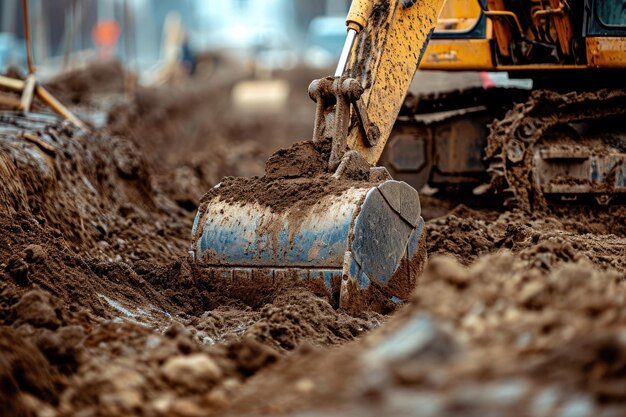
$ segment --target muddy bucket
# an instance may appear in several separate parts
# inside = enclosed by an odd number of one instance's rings
[[[300,201],[280,210],[258,201],[239,201],[235,198],[225,199],[219,184],[211,197],[200,206],[193,228],[192,252],[197,262],[211,268],[214,279],[222,279],[254,286],[274,285],[279,287],[304,286],[327,298],[334,306],[353,312],[365,310],[388,311],[409,298],[425,263],[424,225],[417,191],[404,182],[388,180],[378,184],[365,183],[347,184],[344,189],[322,197],[313,202]],[[298,178],[299,189],[306,190],[309,184]],[[280,180],[281,186],[291,180]]]

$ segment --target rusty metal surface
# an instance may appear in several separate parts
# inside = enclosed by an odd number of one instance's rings
[[[621,151],[598,139],[587,143],[583,146],[569,143],[560,143],[556,140],[540,144],[534,148],[534,154],[535,178],[545,195],[566,196],[571,199],[578,195],[588,194],[594,196],[600,204],[608,204],[618,194],[626,194],[626,151]],[[626,134],[621,139],[626,146]]]
[[[587,49],[587,57],[589,65],[593,67],[608,68],[626,68],[626,39],[619,37],[590,37],[586,39]]]
[[[495,118],[495,114],[483,108],[477,108],[471,111],[450,112],[447,116],[427,122],[417,121],[415,117],[397,123],[380,162],[391,169],[393,177],[409,183],[418,190],[427,184],[433,187],[457,187],[461,186],[474,187],[488,181],[487,163],[484,159],[488,133],[487,124]]]
[[[314,80],[309,87],[309,95],[316,103],[316,109],[315,124],[313,136],[313,142],[319,142],[325,139],[332,139],[332,145],[328,168],[329,172],[335,171],[340,164],[347,150],[347,138],[351,121],[351,109],[356,115],[359,127],[362,131],[366,146],[370,147],[376,145],[380,136],[380,131],[377,126],[370,121],[367,111],[364,106],[361,97],[364,91],[358,81],[352,78],[342,77],[327,77],[322,79]]]
[[[202,230],[201,238],[193,244],[198,259],[202,259],[209,265],[259,266],[276,267],[319,268],[340,268],[346,248],[346,241],[354,214],[370,188],[352,188],[338,196],[326,196],[304,212],[299,207],[275,213],[271,208],[255,203],[225,203],[217,197],[208,204],[204,213],[205,223],[197,226]]]
[[[288,279],[295,285],[315,286],[323,289],[332,299],[334,293],[343,291],[343,308],[359,310],[359,300],[375,298],[374,293],[381,294],[386,303],[396,303],[407,300],[421,270],[423,253],[419,252],[419,243],[423,238],[423,221],[417,192],[405,183],[390,180],[373,187],[350,188],[338,196],[328,196],[306,208],[300,207],[277,212],[256,203],[225,203],[217,197],[199,212],[194,223],[192,249],[195,259],[219,273],[215,275],[216,279],[232,279],[253,280],[261,275],[272,280]],[[339,276],[345,281],[353,280],[355,285],[344,285],[339,289]]]

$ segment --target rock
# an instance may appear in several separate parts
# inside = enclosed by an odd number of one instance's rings
[[[158,336],[152,335],[146,339],[145,344],[146,348],[150,349],[154,349],[158,348],[161,344],[161,340]]]
[[[62,365],[69,370],[74,371],[78,365],[78,357],[83,348],[83,342],[85,338],[84,329],[80,326],[66,326],[59,328],[56,332],[46,331],[40,336],[37,344],[41,352],[52,362],[57,364],[57,366]]]
[[[141,408],[143,401],[141,393],[136,390],[130,390],[126,391],[122,391],[103,394],[100,399],[103,409],[107,410],[108,413],[112,415],[129,414],[134,414]]]
[[[161,371],[166,380],[175,385],[177,385],[191,391],[200,391],[205,390],[211,387],[221,378],[222,374],[221,370],[217,364],[207,354],[201,353],[185,356],[178,356],[167,360],[161,368]]]
[[[102,388],[101,391],[114,392],[139,391],[146,383],[146,378],[140,373],[126,364],[116,364],[105,367],[99,374],[94,374],[89,382],[94,385],[101,386],[105,384],[109,385],[111,389],[106,389]]]
[[[460,351],[459,346],[452,336],[444,332],[436,322],[428,314],[418,313],[373,345],[362,357],[364,377],[360,384],[364,393],[396,381],[400,383],[413,383],[428,378],[441,379],[433,370],[432,363],[444,363],[448,361]]]
[[[531,385],[528,381],[521,379],[511,379],[509,380],[502,380],[492,383],[485,384],[482,388],[481,396],[484,400],[484,402],[490,404],[502,407],[509,407],[518,402],[523,400],[531,389]]]
[[[40,290],[33,290],[24,294],[18,302],[12,306],[11,310],[16,319],[16,323],[28,323],[35,327],[39,327],[48,328],[53,330],[58,328],[62,322],[59,320],[60,313],[52,304],[52,300],[50,295]]]
[[[303,394],[307,394],[313,392],[315,388],[315,384],[313,380],[309,378],[302,378],[298,380],[297,380],[295,385],[295,389],[299,392]]]
[[[518,299],[521,304],[526,307],[539,309],[548,304],[550,300],[548,289],[548,287],[543,281],[533,281],[525,284],[522,288],[518,296]]]
[[[21,257],[16,255],[10,258],[4,268],[6,273],[20,286],[28,286],[30,283],[28,265]]]
[[[135,146],[132,142],[120,139],[116,137],[112,139],[116,145],[112,147],[113,153],[113,162],[114,160],[119,176],[125,179],[134,179],[139,176],[140,168],[140,161],[138,156],[139,154]]]
[[[245,337],[240,340],[230,343],[228,347],[228,356],[234,360],[240,373],[245,376],[250,376],[267,366],[274,363],[278,360],[279,354],[276,350],[250,337]]]
[[[25,259],[30,263],[35,263],[43,261],[47,258],[47,253],[45,249],[39,245],[33,244],[28,246],[24,249]]]
[[[375,345],[363,357],[368,364],[374,364],[384,366],[396,364],[406,365],[408,362],[426,360],[446,361],[458,352],[459,348],[454,339],[449,335],[441,330],[437,324],[429,315],[421,313],[412,317],[400,327],[396,329]]]
[[[174,401],[171,407],[170,411],[170,415],[180,417],[203,417],[207,415],[207,411],[200,407],[197,403],[190,399],[180,399]]]
[[[10,414],[1,414],[4,415],[31,415],[39,417],[56,417],[59,415],[58,411],[54,409],[51,405],[28,393],[22,392],[18,396],[16,403],[21,403],[27,409],[20,413]],[[0,411],[3,411],[1,407]]]
[[[370,170],[371,166],[364,158],[361,154],[353,150],[345,153],[336,171],[333,175],[334,177],[343,179],[362,180],[368,180],[370,175]]]
[[[153,400],[150,404],[149,408],[154,411],[158,415],[168,415],[174,401],[174,397],[171,395],[166,393],[161,395],[157,398]]]
[[[205,398],[206,402],[212,406],[212,407],[221,408],[228,406],[229,402],[227,392],[223,389],[220,388],[212,390],[209,394],[207,394]]]
[[[381,166],[379,167],[371,167],[369,171],[369,181],[371,182],[378,183],[393,179],[391,175],[385,167]]]
[[[532,400],[530,404],[530,408],[532,411],[532,415],[537,416],[543,416],[554,415],[554,411],[559,403],[561,395],[559,389],[555,387],[547,387],[538,392]]]
[[[590,417],[596,415],[596,411],[592,399],[584,395],[579,396],[581,397],[571,399],[561,407],[560,413],[558,415],[561,417]]]
[[[179,335],[188,336],[188,332],[185,328],[181,323],[175,321],[168,327],[164,333],[165,336],[169,338],[173,339],[179,336]]]

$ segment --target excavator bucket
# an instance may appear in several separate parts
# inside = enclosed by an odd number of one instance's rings
[[[424,224],[417,191],[405,183],[392,180],[386,171],[371,167],[378,161],[443,4],[443,0],[354,0],[346,20],[347,36],[335,76],[312,81],[308,93],[316,103],[316,116],[312,140],[278,152],[267,162],[265,177],[250,179],[240,178],[226,179],[204,197],[193,226],[192,252],[197,261],[209,267],[215,279],[233,283],[229,288],[236,289],[249,282],[252,289],[272,285],[284,288],[301,284],[326,297],[333,305],[352,312],[371,310],[386,312],[409,297],[424,266],[425,256]]]
[[[221,196],[224,185],[218,185],[201,206],[194,222],[192,250],[196,259],[211,270],[215,278],[236,281],[238,286],[276,285],[284,289],[294,285],[304,286],[327,298],[334,305],[352,312],[367,310],[388,311],[409,297],[423,268],[425,257],[424,221],[420,215],[420,205],[417,191],[405,183],[391,180],[387,180],[377,184],[357,182],[311,203],[307,202],[305,196],[290,207],[277,211],[272,206],[256,201],[230,199],[225,201]],[[298,189],[307,191],[307,181],[314,188],[318,181],[299,178],[277,180],[286,188],[290,182],[298,181]]]

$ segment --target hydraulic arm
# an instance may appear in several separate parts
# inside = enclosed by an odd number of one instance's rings
[[[208,193],[198,211],[193,231],[192,253],[197,260],[212,269],[214,278],[239,289],[252,281],[285,288],[294,285],[304,285],[325,296],[335,305],[354,312],[366,309],[385,311],[408,298],[424,265],[425,257],[425,234],[418,193],[406,183],[394,181],[384,169],[372,167],[379,159],[444,0],[419,1],[403,0],[354,0],[347,19],[347,38],[335,75],[313,81],[309,88],[309,95],[316,103],[316,116],[312,141],[297,144],[272,156],[266,165],[266,176],[256,179],[232,179],[219,185]],[[267,196],[268,192],[283,196],[290,204],[282,204]],[[311,192],[319,193],[317,198],[311,198]]]

